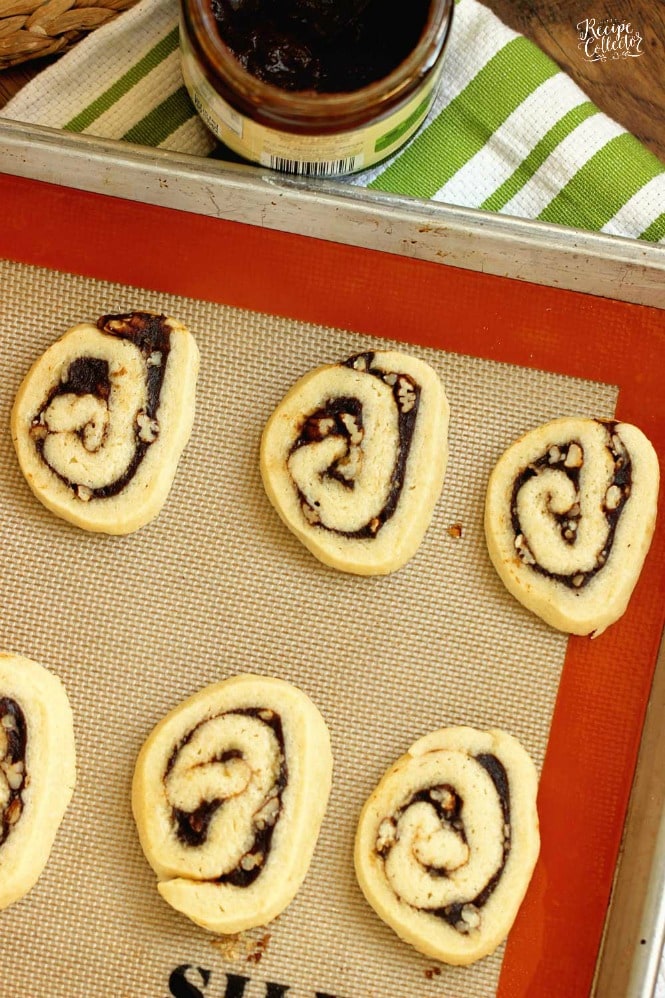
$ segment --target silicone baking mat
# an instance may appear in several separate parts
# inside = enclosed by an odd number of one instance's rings
[[[587,994],[596,960],[662,621],[664,584],[662,519],[639,586],[626,616],[598,639],[566,639],[519,606],[502,587],[486,555],[482,527],[485,482],[495,460],[517,435],[553,417],[570,413],[622,417],[640,424],[663,454],[663,403],[654,372],[665,355],[661,313],[344,247],[16,181],[0,181],[8,197],[0,269],[0,358],[4,373],[0,402],[0,495],[2,552],[0,644],[51,666],[67,684],[75,713],[80,775],[45,874],[27,898],[1,914],[0,995],[160,998],[335,998]],[[133,761],[152,725],[183,698],[209,683],[244,670],[280,676],[299,685],[317,702],[331,730],[335,765],[332,797],[310,873],[293,904],[270,926],[226,941],[199,929],[162,903],[135,834],[129,801]],[[437,727],[457,723],[503,727],[521,739],[542,772],[539,803],[543,842],[541,861],[507,946],[470,968],[444,968],[407,947],[370,911],[354,881],[351,849],[359,809],[383,772],[417,737]],[[360,579],[322,567],[282,525],[262,492],[257,449],[264,421],[292,383],[313,366],[387,344],[402,345],[437,368],[451,401],[450,461],[444,490],[422,547],[406,568],[386,578]],[[202,353],[195,428],[166,507],[155,522],[126,539],[87,534],[50,515],[32,496],[18,470],[7,428],[11,403],[24,372],[49,343],[74,322],[137,307],[167,312],[187,323]],[[28,231],[16,196],[27,188],[41,220],[39,234]]]

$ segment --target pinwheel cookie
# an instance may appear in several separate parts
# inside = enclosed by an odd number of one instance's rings
[[[369,904],[400,937],[426,955],[450,964],[469,964],[491,953],[507,937],[527,888],[539,851],[539,825],[536,809],[537,773],[531,760],[515,738],[498,730],[480,731],[467,727],[453,727],[425,735],[388,771],[366,803],[359,821],[354,851],[357,879]]]
[[[304,693],[282,680],[242,674],[205,689],[183,703],[158,724],[139,753],[133,782],[132,805],[142,847],[159,880],[158,891],[168,903],[204,928],[223,934],[235,933],[270,922],[292,901],[307,873],[328,800],[332,768],[329,734],[319,711]]]
[[[400,568],[417,550],[428,527],[443,484],[446,464],[449,409],[443,387],[435,371],[425,362],[399,352],[366,352],[352,357],[343,363],[316,368],[295,384],[277,408],[265,427],[261,447],[261,472],[268,497],[287,526],[318,559],[335,568],[360,575],[385,574]]]
[[[33,492],[48,509],[84,529],[119,534],[132,532],[156,517],[166,500],[182,453],[192,429],[199,356],[193,336],[177,320],[145,312],[101,317],[96,325],[81,323],[70,329],[36,361],[19,389],[12,413],[12,433],[20,466]]]
[[[625,612],[650,545],[655,525],[659,484],[659,461],[651,444],[641,431],[630,424],[609,420],[566,418],[555,420],[526,434],[503,454],[490,477],[486,500],[485,529],[490,558],[507,589],[524,605],[554,627],[568,633],[598,635]]]
[[[64,688],[59,679],[40,665],[20,656],[0,654],[0,908],[5,908],[25,895],[35,884],[47,863],[60,824],[73,793],[76,769],[72,711]]]

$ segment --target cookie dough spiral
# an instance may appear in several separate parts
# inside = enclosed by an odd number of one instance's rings
[[[355,864],[358,881],[371,907],[402,938],[424,954],[450,964],[469,964],[492,952],[507,937],[528,885],[540,849],[536,807],[537,775],[529,756],[513,737],[499,730],[479,731],[465,726],[436,731],[419,740],[386,774],[363,808],[356,835]]]
[[[65,689],[57,677],[42,666],[21,656],[0,653],[0,909],[8,906],[22,897],[34,886],[46,865],[65,811],[72,797],[76,776],[76,764],[72,712]]]
[[[200,925],[218,933],[234,933],[269,922],[291,902],[307,872],[326,807],[331,781],[332,761],[327,727],[316,707],[301,691],[281,680],[243,674],[203,690],[177,708],[156,727],[137,757],[131,800],[143,850],[159,879],[158,890],[168,903]]]
[[[357,354],[343,363],[316,368],[297,383],[274,412],[264,430],[261,447],[261,470],[267,495],[284,522],[316,557],[332,567],[358,574],[385,574],[401,567],[417,550],[429,525],[443,482],[447,458],[448,404],[441,382],[431,366],[406,354],[386,351]]]
[[[47,350],[29,371],[17,395],[12,415],[12,432],[20,466],[32,490],[48,509],[85,529],[119,534],[131,532],[155,517],[166,500],[180,456],[190,434],[193,420],[195,383],[198,369],[198,350],[190,333],[177,320],[145,312],[101,316],[96,326],[84,322],[72,328]]]
[[[570,418],[555,420],[523,436],[502,456],[489,479],[484,526],[491,560],[508,590],[522,603],[557,629],[576,634],[599,634],[624,613],[646,557],[655,526],[659,481],[658,460],[653,447],[641,431],[632,425],[611,420]]]

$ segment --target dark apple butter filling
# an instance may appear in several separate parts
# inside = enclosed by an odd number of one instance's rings
[[[351,92],[385,77],[401,63],[417,45],[426,23],[431,0],[323,0],[211,0],[212,10],[222,39],[245,69],[260,80],[286,90],[331,93]]]
[[[479,910],[486,904],[500,881],[510,850],[510,824],[511,820],[509,783],[505,768],[497,757],[487,752],[475,757],[477,762],[484,768],[492,780],[501,806],[504,824],[501,864],[479,893],[473,898],[453,903],[432,912],[459,931],[466,931],[463,913],[465,906],[470,905]]]
[[[218,876],[217,882],[245,888],[254,882],[264,868],[270,849],[275,826],[281,812],[283,792],[287,784],[288,776],[281,719],[275,712],[261,708],[247,708],[227,712],[224,716],[249,716],[270,727],[278,743],[280,752],[280,767],[272,792],[277,802],[273,819],[258,824],[252,829],[253,838],[252,843],[235,868]],[[193,848],[201,847],[207,840],[210,824],[216,812],[224,807],[225,799],[217,797],[202,801],[194,811],[172,808],[172,819],[176,836],[183,844]],[[209,718],[197,725],[176,745],[168,761],[164,774],[165,781],[173,768],[180,752],[189,742],[200,727],[209,722]],[[212,758],[208,762],[223,762],[244,756],[239,749],[231,748]]]
[[[484,886],[474,897],[461,899],[439,908],[431,909],[422,909],[443,920],[458,931],[464,933],[470,931],[463,914],[470,907],[478,911],[487,903],[500,881],[511,848],[511,813],[509,781],[505,768],[497,757],[489,753],[481,753],[474,760],[487,772],[492,781],[500,804],[503,821],[502,838],[502,857],[498,867]],[[441,784],[421,789],[411,796],[402,807],[391,816],[390,820],[395,832],[402,816],[413,805],[423,802],[433,808],[443,828],[453,831],[464,844],[468,844],[464,821],[464,800],[451,784]],[[448,878],[451,874],[446,868],[428,865],[423,868],[431,878]],[[378,854],[385,859],[396,839],[389,839],[377,849]]]
[[[607,531],[605,541],[599,551],[595,565],[591,570],[567,575],[550,572],[537,563],[529,551],[527,563],[538,573],[562,583],[568,588],[579,590],[585,587],[605,565],[612,549],[617,526],[626,502],[630,495],[632,483],[632,463],[617,434],[615,420],[595,420],[606,428],[608,436],[607,447],[615,464],[611,487],[616,490],[617,499],[611,509],[606,503],[602,509],[605,518]],[[515,481],[511,502],[511,517],[512,527],[516,538],[523,537],[519,552],[522,559],[529,547],[523,533],[518,511],[518,494],[527,481],[547,470],[553,470],[566,475],[573,487],[577,497],[580,492],[580,474],[584,464],[584,453],[581,442],[574,440],[552,445],[548,451],[522,471]],[[577,500],[570,509],[561,515],[550,510],[550,514],[556,521],[563,541],[573,549],[577,538],[577,527],[583,514],[580,504]],[[580,455],[570,467],[569,456],[572,448],[576,448]]]
[[[22,813],[23,807],[22,793],[26,782],[27,725],[22,709],[16,701],[8,697],[0,697],[0,722],[3,731],[4,753],[1,759],[8,790],[7,798],[0,812],[0,845],[5,841]]]
[[[102,316],[96,326],[107,335],[130,341],[140,350],[146,361],[146,381],[147,399],[145,409],[145,420],[155,420],[159,407],[166,363],[170,348],[170,329],[165,316],[142,312]],[[55,398],[61,395],[92,395],[108,404],[112,388],[109,366],[106,360],[90,356],[81,356],[72,361],[62,379],[49,393],[33,420],[33,437],[37,451],[48,465],[44,455],[45,425],[44,415]],[[107,498],[119,494],[133,478],[152,441],[141,436],[141,427],[137,424],[134,428],[134,448],[132,458],[123,473],[114,481],[102,487],[90,490],[90,498]],[[50,469],[70,488],[76,492],[77,483],[69,480],[49,464]]]
[[[311,522],[314,526],[355,539],[366,539],[375,537],[381,528],[394,514],[397,508],[405,479],[407,462],[416,426],[421,389],[410,376],[402,373],[388,373],[373,366],[374,353],[369,352],[352,356],[342,366],[361,370],[390,385],[398,413],[398,445],[394,464],[391,470],[388,495],[384,506],[368,524],[356,531],[342,531],[327,527],[318,517],[318,511],[311,507],[301,488],[297,489],[300,502],[317,515]],[[325,404],[305,417],[298,437],[292,447],[290,454],[299,448],[333,435],[346,437],[350,449],[354,434],[363,431],[362,405],[358,399],[347,397],[328,398]],[[335,480],[351,491],[354,487],[354,479],[340,472],[341,462],[336,460],[324,473],[324,477]],[[412,400],[407,403],[404,396],[406,390]],[[327,423],[325,432],[320,428]]]

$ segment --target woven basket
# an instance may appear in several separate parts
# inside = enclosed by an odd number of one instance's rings
[[[133,6],[136,0],[34,0],[0,0],[0,70],[40,57],[61,53],[71,47],[86,34],[117,16],[121,11]]]

